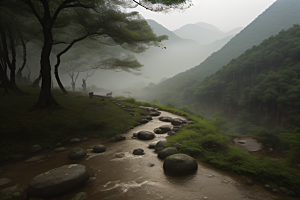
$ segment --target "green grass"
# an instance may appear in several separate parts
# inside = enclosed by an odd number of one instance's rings
[[[81,138],[88,137],[94,138],[105,137],[109,137],[123,133],[133,127],[137,122],[140,116],[141,109],[135,109],[137,117],[132,116],[107,99],[95,98],[91,99],[87,96],[85,96],[80,93],[72,92],[68,95],[63,95],[59,89],[55,89],[52,91],[55,98],[60,105],[60,109],[43,109],[30,111],[31,107],[34,105],[38,98],[39,90],[26,87],[20,88],[31,95],[20,96],[11,92],[7,95],[2,95],[3,91],[0,90],[0,119],[0,135],[1,139],[0,144],[0,161],[19,157],[23,155],[29,146],[36,144],[40,144],[44,148],[52,147],[58,142],[67,141],[72,138],[77,137]]]

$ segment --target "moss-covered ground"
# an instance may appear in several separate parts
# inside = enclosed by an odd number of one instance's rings
[[[21,96],[12,92],[3,96],[3,91],[0,91],[0,144],[0,162],[7,160],[17,159],[26,155],[27,149],[32,145],[39,144],[45,149],[54,147],[56,143],[67,143],[72,138],[76,137],[81,139],[85,137],[92,138],[108,138],[123,133],[136,125],[137,121],[140,119],[140,114],[144,111],[141,109],[135,109],[136,118],[113,103],[107,98],[99,98],[95,97],[91,99],[86,95],[76,92],[69,92],[69,95],[63,95],[59,89],[53,89],[52,92],[60,107],[56,109],[50,109],[30,110],[38,100],[39,90],[28,87],[22,87],[21,89],[30,94]]]

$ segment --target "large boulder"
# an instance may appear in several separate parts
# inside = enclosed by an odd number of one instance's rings
[[[73,164],[69,165],[65,165],[61,167],[53,169],[38,175],[33,178],[29,183],[28,188],[28,192],[31,196],[36,197],[47,197],[57,195],[69,190],[77,187],[82,184],[89,179],[89,173],[85,166],[77,164]]]
[[[198,165],[195,159],[190,156],[183,154],[179,153],[181,154],[174,154],[170,156],[167,157],[164,161],[163,168],[166,173],[174,174],[179,175],[187,174],[193,172],[194,172],[198,169]]]
[[[152,132],[148,131],[142,131],[138,132],[138,136],[137,134],[138,139],[145,140],[150,140],[154,138],[155,136],[156,135]]]
[[[160,128],[156,128],[152,131],[156,134],[163,134],[162,130]]]
[[[155,150],[157,152],[158,152],[164,149],[165,147],[166,140],[160,140],[160,141],[156,143]]]
[[[164,159],[169,156],[174,154],[178,154],[179,153],[177,149],[174,147],[168,147],[158,152],[158,156],[160,159]]]
[[[101,153],[106,151],[106,147],[103,145],[95,145],[93,148],[93,152],[97,153]]]
[[[159,117],[159,120],[165,122],[170,122],[174,119],[172,117],[166,116],[163,116]]]
[[[161,129],[163,133],[166,133],[172,130],[172,126],[170,125],[163,125],[158,128]]]
[[[71,160],[77,160],[83,158],[87,155],[86,151],[81,148],[75,148],[71,150],[68,155],[68,159]]]

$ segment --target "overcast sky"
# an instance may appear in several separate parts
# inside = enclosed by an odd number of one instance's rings
[[[226,32],[231,30],[237,27],[246,27],[250,23],[260,14],[277,0],[192,0],[194,6],[188,9],[184,12],[176,12],[165,14],[152,12],[145,9],[141,7],[137,7],[136,10],[147,19],[152,19],[163,25],[165,27],[172,31],[177,29],[186,24],[192,23],[203,22],[211,24],[216,26],[222,31]]]

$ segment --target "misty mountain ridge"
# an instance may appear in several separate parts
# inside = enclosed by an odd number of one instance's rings
[[[214,73],[223,66],[228,64],[232,60],[254,45],[258,45],[264,40],[268,38],[272,35],[276,35],[283,29],[288,29],[295,24],[300,23],[300,0],[278,0],[267,9],[245,28],[218,51],[209,56],[204,62],[163,82],[150,90],[151,95],[146,98],[151,98],[151,96],[157,96],[159,101],[162,103],[170,102],[178,106],[187,105],[184,98],[184,93],[191,92],[203,81],[205,77]]]
[[[219,40],[231,35],[234,35],[238,33],[243,29],[242,27],[238,27],[232,30],[225,33],[223,32],[213,25],[202,22],[199,22],[195,24],[187,24],[173,31],[176,35],[182,38],[187,39],[191,39],[196,41],[201,44],[206,45],[207,45],[217,40]]]

